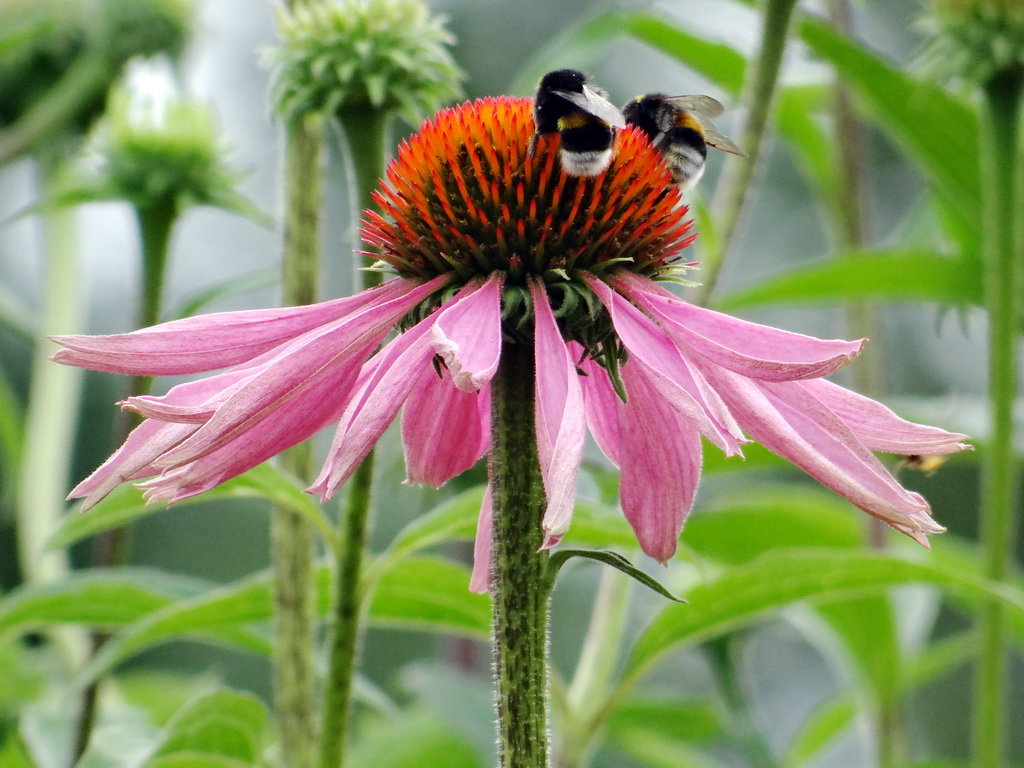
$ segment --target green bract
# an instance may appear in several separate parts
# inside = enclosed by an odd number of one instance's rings
[[[430,16],[420,0],[343,0],[279,10],[283,43],[268,53],[268,62],[275,68],[273,94],[277,111],[289,123],[313,112],[334,115],[349,109],[367,109],[398,113],[413,124],[447,101],[459,96],[462,75],[446,47],[453,41],[439,17]]]

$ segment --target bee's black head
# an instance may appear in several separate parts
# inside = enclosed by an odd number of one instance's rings
[[[652,141],[661,131],[662,115],[666,105],[665,101],[668,97],[664,94],[655,93],[638,96],[623,107],[622,112],[627,124],[636,126],[646,134]]]
[[[579,71],[570,69],[563,69],[550,72],[543,76],[538,87],[539,90],[554,90],[579,93],[582,93],[584,84],[588,82],[586,75]]]

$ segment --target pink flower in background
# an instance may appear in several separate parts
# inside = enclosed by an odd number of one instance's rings
[[[202,493],[335,423],[335,436],[319,476],[309,490],[327,499],[337,492],[404,406],[401,424],[409,480],[438,486],[474,464],[489,448],[490,385],[504,344],[532,344],[536,363],[535,421],[539,461],[548,503],[542,524],[551,546],[568,530],[586,430],[621,471],[621,505],[644,551],[663,562],[672,556],[699,483],[702,436],[729,455],[741,455],[743,442],[758,440],[867,512],[925,545],[927,535],[941,531],[922,496],[902,488],[872,452],[941,455],[965,449],[965,436],[902,420],[882,405],[823,379],[857,356],[863,341],[822,340],[740,320],[686,303],[658,283],[679,273],[682,250],[692,241],[686,211],[659,155],[636,130],[619,132],[612,166],[596,178],[571,178],[557,169],[557,137],[541,139],[532,158],[525,152],[533,131],[529,100],[490,99],[442,112],[400,149],[376,198],[385,214],[367,212],[363,237],[398,277],[356,296],[305,307],[211,314],[116,336],[59,336],[58,362],[132,375],[194,374],[224,368],[223,372],[172,388],[164,397],[131,397],[124,405],[146,417],[115,454],[71,493],[91,506],[121,482],[140,480],[149,500],[173,501]],[[485,588],[489,530],[486,501],[478,534],[475,589]],[[377,350],[395,328],[400,333]]]

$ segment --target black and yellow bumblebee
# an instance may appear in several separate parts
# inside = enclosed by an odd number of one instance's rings
[[[534,103],[535,134],[530,143],[529,152],[531,156],[539,136],[555,133],[560,133],[560,161],[563,172],[573,176],[594,176],[605,170],[611,162],[615,129],[626,127],[626,122],[621,112],[609,101],[605,92],[592,84],[584,74],[576,70],[564,69],[547,73],[539,82]]]
[[[684,192],[692,188],[700,179],[704,171],[708,146],[745,157],[745,153],[734,143],[719,132],[711,120],[724,112],[723,105],[712,97],[701,95],[688,95],[672,97],[656,93],[639,96],[627,104],[622,111],[627,123],[637,127],[647,135],[651,142],[662,154],[674,180]]]

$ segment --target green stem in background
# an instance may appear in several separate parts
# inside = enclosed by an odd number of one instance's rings
[[[56,365],[48,359],[52,351],[49,342],[40,339],[34,353],[17,492],[17,529],[19,560],[23,581],[28,584],[42,584],[60,579],[70,571],[66,550],[46,551],[46,542],[59,525],[64,512],[81,393],[82,371],[75,367]],[[78,265],[76,209],[61,208],[42,211],[44,262],[41,329],[42,335],[70,333],[82,328],[84,312],[83,288]],[[51,634],[72,669],[83,660],[87,652],[87,639],[83,632],[71,629]],[[47,199],[61,167],[62,157],[40,158],[40,199]]]
[[[576,671],[568,692],[561,745],[559,751],[559,768],[582,768],[587,765],[588,755],[603,725],[604,704],[612,687],[625,631],[629,608],[630,578],[611,568],[603,568],[591,618]]]
[[[279,724],[282,764],[288,768],[307,768],[313,765],[316,744],[314,647],[315,613],[313,584],[314,534],[312,526],[294,511],[276,507],[272,512],[272,554],[275,590],[275,634],[273,668],[275,705]],[[286,305],[312,304],[317,298],[320,255],[320,213],[323,195],[324,128],[322,119],[311,116],[288,128],[285,147],[284,196],[283,297]],[[281,456],[285,469],[300,479],[310,479],[313,471],[311,445],[307,442],[294,447]]]
[[[390,113],[371,109],[348,109],[339,114],[341,130],[341,144],[351,202],[352,241],[354,250],[362,247],[358,232],[363,210],[372,206],[372,195],[385,171],[389,155],[390,145],[387,127],[390,119]],[[383,276],[380,272],[360,270],[358,283],[363,290],[380,284]]]
[[[985,304],[988,314],[989,397],[991,434],[983,460],[981,501],[984,574],[994,582],[1006,579],[1018,528],[1015,514],[1020,496],[1013,445],[1014,427],[1013,408],[1018,386],[1019,336],[1024,290],[1024,248],[1017,238],[1024,239],[1024,227],[1017,218],[1022,212],[1024,191],[1017,187],[1021,184],[1020,127],[1021,100],[1024,93],[1024,70],[1018,67],[998,73],[984,85],[981,156],[983,180],[983,239]],[[995,768],[1002,765],[1008,704],[1006,658],[1007,621],[1005,607],[994,602],[982,606],[980,618],[981,632],[974,707],[974,765],[978,768]]]
[[[728,731],[735,743],[742,751],[752,768],[780,768],[781,764],[772,751],[755,723],[748,705],[747,697],[738,674],[738,662],[735,652],[744,636],[743,632],[729,635],[709,641],[706,645],[717,686],[729,717]]]
[[[548,693],[547,650],[549,588],[545,575],[548,553],[540,551],[543,541],[541,522],[546,505],[537,454],[534,415],[535,367],[532,344],[505,343],[498,372],[492,382],[492,432],[490,478],[493,505],[492,546],[493,572],[493,648],[499,735],[499,765],[503,768],[546,768],[548,764],[547,697]]]
[[[334,572],[331,609],[332,622],[328,652],[328,667],[325,682],[321,724],[320,768],[337,768],[343,764],[351,704],[352,685],[358,658],[362,593],[359,583],[366,551],[372,500],[372,482],[374,454],[371,450],[348,483],[348,500],[340,533],[341,546]],[[385,171],[388,156],[387,113],[371,110],[350,110],[341,114],[342,145],[353,211],[350,221],[357,232],[362,210],[371,206],[371,197]],[[365,289],[380,283],[380,272],[359,271],[361,288]]]
[[[163,288],[168,260],[171,234],[177,218],[177,209],[173,200],[145,209],[135,209],[142,250],[141,284],[135,327],[147,327],[158,323],[162,310]],[[92,556],[92,567],[102,568],[125,564],[128,559],[131,527],[126,525],[102,531],[95,539]],[[75,725],[74,757],[76,761],[86,750],[94,726],[100,681],[93,681],[83,692],[82,701]],[[138,422],[133,414],[122,411],[115,420],[114,435],[115,443],[121,443]],[[129,380],[128,395],[135,396],[147,395],[151,392],[154,378],[150,376],[135,376]],[[95,654],[108,638],[106,632],[93,632],[91,640],[91,654]]]
[[[744,125],[739,135],[739,146],[748,154],[748,158],[732,158],[726,164],[711,207],[715,217],[715,245],[704,253],[700,277],[702,284],[698,290],[697,303],[704,305],[708,304],[724,262],[747,207],[748,194],[759,166],[766,131],[783,56],[789,35],[790,23],[796,0],[767,0],[763,20],[760,46],[755,58],[748,67],[743,94],[741,100],[747,111]]]

